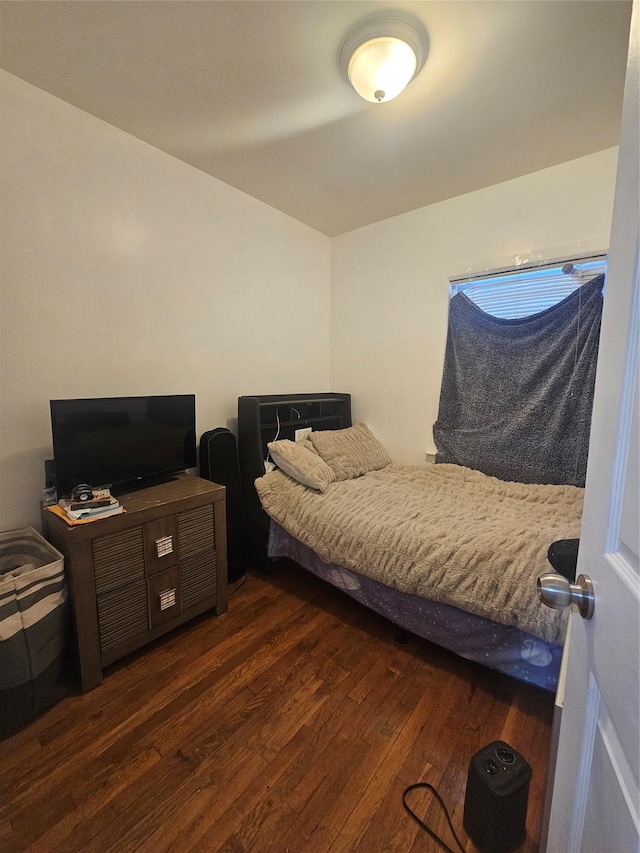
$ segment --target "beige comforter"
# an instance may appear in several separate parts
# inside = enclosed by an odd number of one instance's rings
[[[551,610],[537,601],[536,576],[551,568],[546,559],[547,550],[554,540],[579,537],[584,490],[573,486],[533,485],[505,482],[457,465],[406,466],[394,464],[357,478],[331,484],[324,493],[315,492],[276,470],[256,480],[256,489],[266,513],[296,538],[324,558],[407,593],[417,594],[520,629],[551,642],[563,643],[567,613]]]

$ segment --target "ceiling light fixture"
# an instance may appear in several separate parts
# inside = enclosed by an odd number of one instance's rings
[[[428,47],[428,38],[426,30],[419,20],[402,12],[376,13],[362,20],[348,32],[340,47],[338,58],[340,70],[361,97],[373,103],[389,101],[399,95],[425,64]]]

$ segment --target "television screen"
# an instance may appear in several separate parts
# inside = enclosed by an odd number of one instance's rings
[[[161,479],[196,465],[195,416],[195,395],[156,396],[55,400],[50,401],[56,484],[59,497],[67,496],[75,485],[83,482],[95,487],[110,485],[113,491],[122,490],[150,479]]]

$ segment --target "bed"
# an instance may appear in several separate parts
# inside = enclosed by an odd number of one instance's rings
[[[556,688],[567,614],[543,606],[537,598],[536,577],[549,569],[547,553],[552,542],[579,536],[583,491],[580,487],[508,483],[459,465],[446,464],[414,466],[393,464],[382,444],[363,423],[331,430],[315,430],[300,442],[279,438],[265,445],[275,469],[256,478],[254,488],[268,526],[268,557],[287,557],[401,627],[470,659],[551,691]]]

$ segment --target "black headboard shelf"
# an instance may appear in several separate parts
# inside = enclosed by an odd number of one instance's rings
[[[351,394],[326,392],[319,393],[272,395],[251,395],[238,397],[238,444],[244,512],[250,559],[257,568],[262,568],[265,563],[269,524],[269,519],[260,504],[253,482],[265,472],[264,463],[268,453],[267,444],[277,438],[295,440],[295,431],[309,427],[315,430],[339,429],[351,426]]]

